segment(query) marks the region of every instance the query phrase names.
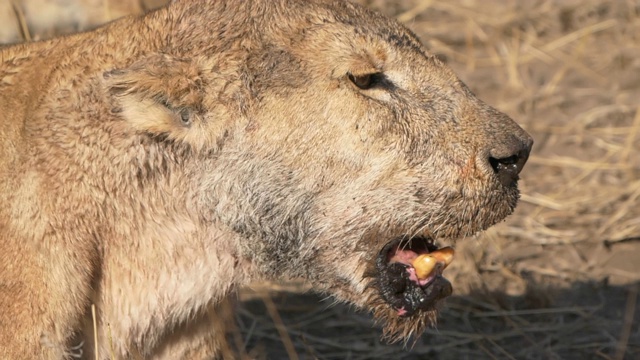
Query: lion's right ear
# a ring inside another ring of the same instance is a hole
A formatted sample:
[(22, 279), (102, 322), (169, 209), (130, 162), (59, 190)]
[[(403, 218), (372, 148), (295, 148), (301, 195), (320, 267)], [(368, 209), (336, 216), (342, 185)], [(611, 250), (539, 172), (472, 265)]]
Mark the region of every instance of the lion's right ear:
[(136, 130), (154, 135), (160, 135), (173, 140), (187, 143), (198, 150), (214, 144), (219, 135), (214, 124), (207, 124), (203, 105), (204, 83), (200, 68), (195, 61), (180, 59), (164, 54), (156, 54), (140, 60), (127, 68), (108, 71), (103, 74), (107, 93), (112, 99), (114, 111), (118, 113)]

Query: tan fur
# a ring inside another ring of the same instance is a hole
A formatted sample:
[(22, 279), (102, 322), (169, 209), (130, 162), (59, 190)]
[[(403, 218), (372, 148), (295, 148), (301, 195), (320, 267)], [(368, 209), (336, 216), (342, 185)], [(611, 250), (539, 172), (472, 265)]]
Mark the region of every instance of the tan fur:
[[(368, 310), (385, 323), (389, 337), (417, 334), (435, 317), (433, 310), (402, 319), (379, 295), (372, 265), (383, 245), (400, 236), (461, 237), (487, 228), (512, 212), (518, 198), (517, 187), (500, 183), (487, 158), (506, 157), (532, 144), (528, 135), (507, 117), (478, 100), (447, 67), (426, 52), (413, 34), (390, 19), (343, 1), (270, 0), (245, 2), (184, 0), (139, 18), (124, 18), (92, 32), (9, 48), (0, 51), (0, 350), (0, 359), (59, 359), (80, 349), (86, 358), (93, 358), (92, 303), (97, 307), (100, 357), (206, 358), (221, 349), (220, 322), (205, 321), (226, 296), (251, 281), (304, 277), (317, 289)], [(366, 90), (357, 89), (348, 76), (380, 71), (388, 83)]]

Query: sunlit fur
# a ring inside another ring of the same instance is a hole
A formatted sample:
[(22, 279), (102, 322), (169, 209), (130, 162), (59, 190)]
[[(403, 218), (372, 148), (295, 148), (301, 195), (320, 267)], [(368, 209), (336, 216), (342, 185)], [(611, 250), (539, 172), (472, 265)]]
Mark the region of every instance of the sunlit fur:
[[(224, 298), (251, 281), (304, 278), (320, 291), (374, 313), (391, 341), (417, 335), (436, 318), (432, 311), (401, 319), (379, 296), (372, 264), (384, 244), (399, 237), (459, 238), (487, 228), (511, 214), (517, 202), (518, 188), (501, 184), (487, 160), (490, 152), (508, 156), (518, 144), (530, 143), (529, 136), (510, 119), (478, 100), (450, 69), (428, 53), (410, 31), (383, 16), (344, 1), (270, 0), (239, 1), (180, 0), (140, 18), (125, 18), (93, 32), (0, 50), (0, 331), (0, 359), (57, 359), (82, 342), (85, 356), (93, 358), (93, 322), (89, 308), (95, 303), (100, 355), (104, 358), (203, 358), (219, 351), (225, 329), (202, 325)], [(384, 74), (381, 85), (363, 91), (348, 79), (370, 73)]]

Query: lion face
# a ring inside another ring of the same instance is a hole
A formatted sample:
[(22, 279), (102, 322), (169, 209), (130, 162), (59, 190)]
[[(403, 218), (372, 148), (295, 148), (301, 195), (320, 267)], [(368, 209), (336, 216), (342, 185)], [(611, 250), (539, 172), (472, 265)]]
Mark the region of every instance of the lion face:
[[(412, 258), (437, 250), (436, 240), (440, 238), (454, 239), (473, 234), (502, 220), (513, 211), (518, 199), (518, 174), (526, 161), (532, 144), (531, 137), (509, 118), (477, 99), (449, 68), (427, 52), (413, 34), (398, 24), (379, 15), (346, 3), (338, 2), (322, 5), (288, 34), (275, 39), (261, 62), (271, 63), (270, 71), (256, 74), (257, 93), (262, 94), (241, 137), (243, 145), (235, 150), (243, 152), (254, 170), (246, 174), (254, 184), (244, 190), (254, 198), (253, 212), (259, 219), (254, 228), (255, 241), (247, 242), (247, 249), (273, 277), (283, 273), (306, 278), (317, 287), (364, 308), (373, 308), (374, 313), (387, 322), (389, 336), (412, 334), (428, 324), (439, 300), (451, 294), (451, 286), (440, 271), (425, 282), (412, 277)], [(265, 228), (274, 229), (271, 235), (263, 233)]]
[[(418, 333), (433, 320), (438, 302), (453, 292), (438, 266), (427, 278), (416, 278), (413, 262), (418, 256), (436, 252), (438, 238), (457, 239), (484, 230), (513, 212), (518, 199), (517, 179), (532, 146), (532, 138), (510, 118), (478, 100), (453, 72), (425, 49), (414, 34), (397, 23), (378, 14), (346, 2), (289, 1), (252, 9), (212, 9), (208, 16), (223, 16), (201, 32), (220, 34), (219, 24), (225, 22), (225, 34), (235, 31), (236, 40), (203, 50), (201, 55), (187, 62), (164, 56), (126, 72), (112, 72), (111, 89), (120, 97), (119, 104), (136, 129), (161, 133), (173, 141), (184, 142), (194, 150), (190, 158), (198, 206), (205, 219), (238, 234), (240, 251), (262, 277), (281, 279), (302, 276), (320, 290), (369, 310), (387, 323), (386, 332), (392, 339)], [(183, 80), (142, 81), (136, 76), (146, 72), (149, 78), (159, 75)], [(181, 38), (173, 52), (198, 47)], [(245, 12), (254, 16), (248, 25)], [(144, 115), (138, 111), (145, 100)], [(198, 46), (205, 42), (199, 34)], [(234, 55), (224, 55), (229, 48)]]

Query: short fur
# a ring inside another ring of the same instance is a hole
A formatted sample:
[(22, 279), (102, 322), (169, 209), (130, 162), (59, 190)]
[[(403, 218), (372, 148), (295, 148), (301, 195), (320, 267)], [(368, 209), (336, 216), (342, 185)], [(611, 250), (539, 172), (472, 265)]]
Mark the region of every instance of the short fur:
[[(226, 296), (251, 280), (304, 278), (316, 288), (373, 313), (385, 324), (389, 337), (415, 335), (429, 324), (433, 311), (402, 318), (378, 296), (372, 265), (382, 246), (398, 236), (461, 237), (485, 229), (513, 212), (518, 196), (517, 187), (501, 184), (487, 158), (511, 155), (515, 149), (532, 145), (529, 136), (506, 116), (478, 100), (451, 70), (424, 49), (416, 37), (395, 21), (345, 1), (272, 0), (234, 1), (183, 0), (141, 17), (125, 18), (88, 33), (7, 48), (0, 51), (0, 312), (0, 359), (61, 359), (83, 341), (83, 355), (92, 359), (93, 339), (91, 304), (95, 304), (101, 358), (141, 356), (148, 358), (206, 358), (220, 350), (220, 328), (211, 329), (205, 319)], [(380, 86), (361, 90), (349, 78), (370, 73), (385, 74)]]

